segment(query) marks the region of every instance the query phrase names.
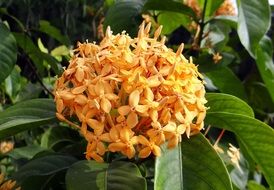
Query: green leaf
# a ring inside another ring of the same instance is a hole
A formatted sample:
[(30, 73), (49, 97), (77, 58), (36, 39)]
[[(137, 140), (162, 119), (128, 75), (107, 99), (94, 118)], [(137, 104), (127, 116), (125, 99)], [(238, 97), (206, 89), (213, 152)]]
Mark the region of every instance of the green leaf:
[(19, 184), (24, 182), (26, 180), (30, 179), (31, 177), (38, 176), (47, 176), (61, 171), (69, 168), (72, 164), (76, 162), (78, 160), (75, 158), (70, 156), (60, 155), (50, 155), (42, 157), (30, 161), (19, 169), (16, 173), (14, 173), (13, 177)]
[(183, 14), (191, 17), (195, 20), (197, 21), (196, 14), (191, 8), (187, 6), (182, 3), (173, 1), (174, 0), (164, 0), (166, 1), (158, 0), (147, 0), (144, 6), (144, 11), (149, 10), (169, 11), (171, 12)]
[(174, 12), (161, 11), (158, 16), (157, 19), (158, 23), (161, 25), (163, 25), (162, 34), (164, 35), (169, 34), (182, 25), (185, 26), (186, 29), (189, 23), (190, 24), (191, 21), (190, 18), (182, 14)]
[(238, 9), (238, 26), (237, 31), (241, 42), (246, 49), (252, 57), (255, 57), (256, 50), (258, 45), (260, 41), (267, 31), (270, 26), (271, 21), (270, 12), (270, 7), (268, 3), (268, 0), (239, 0), (237, 1)]
[(206, 96), (207, 101), (208, 101), (207, 105), (210, 109), (206, 112), (209, 113), (224, 112), (238, 114), (245, 115), (250, 117), (254, 117), (254, 114), (252, 109), (247, 103), (240, 99), (231, 95), (219, 93), (207, 93)]
[(208, 18), (213, 16), (215, 12), (220, 6), (223, 2), (224, 0), (198, 0), (198, 2), (201, 8), (202, 8), (203, 10), (205, 1), (207, 1), (206, 4), (205, 14), (205, 18)]
[(16, 41), (14, 37), (7, 27), (1, 21), (0, 23), (0, 37), (1, 41), (0, 46), (0, 82), (1, 84), (4, 80), (12, 71), (17, 59), (17, 52)]
[(0, 139), (13, 135), (22, 131), (34, 128), (45, 124), (49, 124), (56, 121), (55, 112), (55, 105), (52, 99), (34, 99), (23, 102), (21, 102), (13, 106), (12, 106), (0, 113)]
[(213, 112), (208, 112), (206, 118), (206, 123), (221, 128), (234, 132), (255, 162), (259, 165), (267, 181), (271, 188), (274, 188), (274, 161), (273, 163), (274, 147), (273, 141), (274, 137), (274, 133), (273, 129), (264, 123), (260, 121), (250, 117), (231, 112), (227, 112), (224, 110)]
[(62, 44), (69, 45), (69, 39), (64, 35), (62, 35), (59, 29), (50, 24), (51, 23), (45, 20), (40, 20), (39, 23), (39, 31), (40, 31), (47, 34), (52, 37), (58, 41)]
[(46, 149), (36, 145), (31, 145), (23, 147), (13, 149), (12, 151), (8, 153), (9, 156), (15, 159), (19, 159), (24, 158), (29, 159), (33, 158), (36, 154), (45, 150), (46, 150)]
[(142, 20), (140, 16), (141, 11), (143, 6), (143, 1), (137, 0), (127, 0), (123, 1), (116, 1), (114, 5), (111, 6), (107, 12), (104, 22), (104, 28), (108, 27), (109, 25), (114, 33), (119, 33), (123, 31), (124, 30), (132, 36), (136, 36), (138, 29), (138, 27)]
[(232, 190), (232, 184), (225, 166), (221, 159), (210, 143), (209, 144), (208, 140), (201, 134), (189, 137), (191, 139), (184, 138), (181, 144), (182, 150), (183, 174), (184, 186), (184, 190), (192, 190), (196, 189), (207, 190)]
[(248, 185), (248, 190), (265, 190), (267, 189), (263, 186), (254, 181), (250, 180), (252, 181), (249, 181), (247, 187)]
[(184, 188), (183, 180), (182, 159), (181, 148), (181, 144), (179, 144), (176, 148), (170, 149), (167, 148), (166, 144), (165, 144), (161, 146), (162, 154), (161, 156), (156, 158), (155, 165), (154, 190), (168, 190), (170, 189), (175, 190), (183, 190)]
[(93, 161), (83, 160), (85, 161), (80, 161), (71, 166), (71, 168), (67, 171), (66, 180), (66, 184), (67, 190), (91, 190), (89, 189), (96, 190), (138, 190), (146, 190), (146, 180), (142, 176), (137, 166), (130, 162), (117, 161), (109, 164), (107, 163), (100, 163)]
[(206, 76), (210, 78), (213, 83), (222, 93), (226, 93), (234, 95), (244, 100), (248, 99), (247, 98), (244, 87), (242, 83), (232, 71), (227, 67), (222, 67), (217, 70), (214, 70), (206, 73)]
[(237, 25), (238, 19), (236, 16), (226, 15), (220, 15), (218, 16), (217, 16), (210, 20), (210, 23), (217, 21), (220, 21), (226, 25), (228, 25), (232, 28), (235, 29), (237, 29)]
[(273, 46), (271, 40), (266, 36), (264, 36), (261, 41), (260, 41), (258, 49), (257, 47), (256, 59), (256, 63), (261, 76), (272, 99), (273, 103), (274, 101), (274, 65), (272, 57), (273, 55)]

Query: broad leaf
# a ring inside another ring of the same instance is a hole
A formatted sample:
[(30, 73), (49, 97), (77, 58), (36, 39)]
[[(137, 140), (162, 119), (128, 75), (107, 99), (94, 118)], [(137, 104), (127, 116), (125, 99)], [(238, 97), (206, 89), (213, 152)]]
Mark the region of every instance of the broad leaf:
[[(195, 189), (208, 190), (232, 190), (231, 180), (230, 179), (228, 173), (224, 164), (219, 156), (212, 146), (208, 141), (202, 134), (198, 134), (189, 138), (191, 139), (184, 138), (181, 144), (182, 150), (183, 174), (184, 186), (184, 190), (191, 190)], [(172, 176), (169, 177), (172, 178)]]
[(274, 102), (274, 65), (272, 57), (273, 55), (273, 46), (271, 41), (268, 37), (264, 36), (264, 38), (260, 41), (259, 46), (257, 49), (256, 59), (256, 63), (261, 76), (264, 82), (271, 97), (273, 102)]
[(17, 56), (17, 52), (16, 41), (14, 37), (7, 27), (1, 22), (0, 23), (0, 37), (1, 41), (0, 46), (0, 83), (2, 83), (5, 78), (11, 73), (16, 62)]
[(123, 1), (119, 1), (115, 2), (115, 4), (111, 6), (107, 12), (104, 22), (104, 27), (110, 26), (113, 32), (115, 33), (119, 33), (123, 31), (124, 30), (132, 36), (136, 35), (138, 30), (138, 27), (142, 20), (140, 16), (141, 11), (143, 7), (143, 1), (137, 0), (127, 0)]
[(168, 189), (176, 190), (182, 190), (184, 189), (183, 178), (183, 172), (185, 172), (181, 169), (183, 168), (182, 163), (181, 144), (179, 144), (176, 148), (172, 149), (168, 149), (166, 145), (165, 143), (161, 148), (162, 152), (161, 156), (156, 158), (155, 165), (154, 190), (170, 190)]
[(166, 1), (158, 0), (147, 0), (144, 6), (144, 11), (147, 10), (153, 10), (168, 11), (176, 13), (180, 13), (191, 17), (195, 19), (193, 20), (197, 20), (196, 15), (196, 13), (189, 7), (179, 2), (176, 2), (172, 0), (164, 0)]
[(60, 30), (52, 25), (48, 21), (44, 20), (40, 20), (39, 23), (39, 31), (40, 31), (47, 34), (52, 37), (58, 41), (62, 44), (69, 45), (69, 40), (65, 35), (61, 34)]
[(201, 8), (203, 9), (205, 4), (205, 1), (206, 1), (205, 18), (208, 18), (213, 16), (215, 12), (220, 6), (223, 2), (225, 0), (202, 0), (198, 0), (198, 2)]
[(255, 57), (256, 49), (260, 41), (264, 35), (267, 31), (270, 25), (270, 7), (268, 3), (268, 0), (238, 0), (238, 26), (237, 31), (241, 42), (251, 56)]
[(9, 156), (15, 159), (20, 159), (22, 158), (29, 159), (33, 158), (37, 153), (47, 150), (46, 149), (41, 147), (37, 145), (28, 145), (30, 146), (26, 146), (18, 148), (13, 149), (12, 151), (8, 153)]
[(208, 76), (216, 87), (223, 93), (231, 94), (236, 96), (244, 100), (248, 99), (247, 98), (245, 92), (244, 87), (242, 83), (228, 67), (221, 67), (220, 69), (211, 71), (206, 73), (206, 76)]
[(137, 166), (130, 162), (125, 162), (119, 161), (113, 162), (109, 164), (105, 163), (99, 163), (95, 161), (91, 161), (83, 160), (85, 161), (80, 161), (74, 164), (68, 171), (66, 177), (66, 184), (67, 190), (91, 190), (89, 189), (98, 190), (138, 190), (146, 190), (146, 180), (142, 176)]
[(263, 186), (254, 181), (249, 181), (247, 187), (248, 185), (248, 190), (265, 190), (267, 189)]
[[(273, 188), (274, 186), (274, 164), (272, 160), (274, 153), (274, 146), (273, 142), (274, 136), (274, 130), (264, 123), (260, 121), (250, 117), (233, 112), (228, 112), (224, 110), (219, 109), (214, 112), (207, 112), (206, 123), (218, 127), (234, 132), (255, 162), (259, 165), (265, 176), (269, 185)], [(214, 107), (210, 103), (209, 101), (209, 107)]]
[(56, 173), (69, 168), (69, 167), (78, 160), (74, 158), (74, 157), (62, 155), (50, 155), (42, 157), (30, 161), (19, 169), (16, 173), (14, 173), (13, 177), (20, 185), (20, 183), (24, 183), (24, 181), (29, 180), (33, 177), (42, 176), (48, 176)]
[(181, 26), (185, 26), (185, 28), (187, 28), (191, 21), (190, 18), (182, 14), (174, 12), (162, 11), (161, 11), (157, 18), (157, 20), (159, 24), (164, 26), (162, 30), (162, 34), (165, 35), (165, 34), (169, 34), (179, 27)]
[(34, 99), (23, 102), (21, 102), (13, 106), (12, 106), (0, 113), (0, 139), (4, 138), (5, 137), (13, 135), (19, 132), (40, 126), (46, 124), (50, 124), (51, 122), (55, 122), (55, 105), (52, 99)]
[(247, 103), (240, 99), (231, 95), (219, 93), (207, 93), (206, 96), (207, 101), (208, 101), (207, 105), (210, 109), (206, 112), (208, 113), (223, 112), (238, 114), (245, 115), (250, 117), (254, 117), (254, 114), (252, 109)]

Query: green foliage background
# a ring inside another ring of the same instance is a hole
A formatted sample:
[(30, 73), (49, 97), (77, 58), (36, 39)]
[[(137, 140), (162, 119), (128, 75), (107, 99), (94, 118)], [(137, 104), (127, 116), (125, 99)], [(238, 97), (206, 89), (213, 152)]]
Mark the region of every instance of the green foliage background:
[[(69, 0), (38, 1), (34, 0), (0, 0), (0, 141), (13, 141), (16, 147), (10, 152), (0, 154), (1, 172), (7, 174), (8, 178), (14, 179), (24, 189), (67, 189), (71, 190), (82, 189), (108, 189), (121, 190), (126, 189), (183, 190), (203, 190), (212, 189), (217, 190), (248, 189), (253, 190), (274, 189), (274, 96), (273, 33), (272, 12), (267, 0), (237, 0), (238, 16), (216, 16), (215, 12), (224, 0), (197, 0), (203, 12), (200, 18), (191, 8), (176, 0)], [(189, 139), (184, 137), (180, 145), (172, 150), (162, 147), (163, 156), (155, 159), (151, 157), (143, 160), (136, 158), (129, 160), (116, 154), (108, 154), (103, 164), (85, 160), (84, 153), (86, 143), (76, 130), (55, 119), (55, 107), (52, 94), (53, 86), (56, 78), (68, 64), (72, 50), (78, 41), (100, 41), (101, 37), (97, 28), (104, 18), (104, 28), (110, 25), (115, 34), (125, 30), (134, 37), (142, 20), (142, 14), (150, 14), (152, 21), (152, 26), (163, 25), (163, 32), (167, 37), (167, 45), (175, 50), (181, 42), (185, 43), (184, 56), (193, 58), (194, 62), (205, 77), (209, 110), (205, 119), (206, 125), (205, 130)], [(218, 145), (226, 152), (229, 142), (241, 149), (240, 169), (234, 166), (225, 153), (217, 153), (213, 146), (219, 134), (226, 130)], [(199, 35), (195, 37), (196, 30), (189, 27), (192, 22), (201, 28)], [(223, 57), (218, 63), (214, 63), (213, 56), (217, 52)]]

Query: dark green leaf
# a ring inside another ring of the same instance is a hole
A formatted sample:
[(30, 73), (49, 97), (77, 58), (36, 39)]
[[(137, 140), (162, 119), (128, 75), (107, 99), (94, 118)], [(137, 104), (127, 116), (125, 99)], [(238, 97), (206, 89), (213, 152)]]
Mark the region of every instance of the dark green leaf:
[(249, 53), (251, 56), (255, 57), (256, 50), (259, 43), (262, 38), (267, 31), (270, 26), (270, 7), (268, 3), (268, 0), (238, 0), (238, 29), (237, 29), (240, 40), (243, 45)]
[(174, 12), (161, 11), (158, 16), (157, 20), (160, 25), (163, 25), (162, 33), (163, 35), (168, 34), (169, 34), (182, 25), (183, 27), (184, 25), (186, 29), (187, 28), (191, 21), (188, 17), (182, 14)]
[(254, 117), (254, 115), (253, 111), (249, 106), (247, 103), (240, 99), (231, 95), (219, 93), (207, 93), (206, 96), (207, 101), (208, 101), (207, 105), (210, 109), (206, 112), (208, 113), (223, 112), (238, 114), (245, 115), (250, 117)]
[(205, 1), (206, 1), (205, 17), (206, 19), (212, 17), (217, 9), (218, 9), (223, 2), (224, 0), (198, 0), (198, 2), (201, 8), (203, 9), (205, 4)]
[(11, 73), (16, 62), (17, 56), (17, 52), (16, 41), (13, 35), (12, 34), (5, 25), (1, 22), (0, 23), (0, 37), (1, 41), (0, 46), (0, 83), (2, 83), (7, 76)]
[(5, 137), (10, 136), (22, 131), (37, 127), (44, 124), (49, 124), (53, 122), (55, 122), (55, 105), (52, 99), (33, 99), (23, 102), (21, 102), (7, 109), (0, 113), (0, 139), (4, 138)]
[(96, 190), (140, 190), (146, 190), (146, 180), (142, 176), (137, 166), (130, 162), (124, 162), (120, 161), (109, 163), (111, 164), (103, 163), (99, 163), (95, 161), (89, 161), (86, 160), (75, 163), (68, 171), (66, 177), (66, 184), (67, 190), (91, 190), (89, 189)]
[(46, 156), (35, 159), (30, 161), (19, 169), (15, 174), (14, 172), (13, 178), (19, 183), (23, 183), (23, 182), (31, 177), (38, 176), (47, 176), (58, 172), (67, 169), (74, 163), (78, 160), (74, 158), (74, 157), (62, 155), (48, 155), (50, 156)]
[(143, 6), (143, 1), (137, 0), (126, 0), (124, 1), (116, 1), (114, 5), (110, 7), (106, 15), (104, 22), (104, 27), (110, 26), (113, 32), (115, 33), (119, 33), (123, 31), (124, 30), (132, 36), (136, 36), (138, 29), (138, 27), (142, 20), (140, 16), (141, 10)]
[(232, 185), (228, 173), (224, 164), (219, 156), (212, 146), (208, 141), (201, 133), (197, 135), (193, 136), (189, 139), (185, 138), (182, 141), (182, 145), (183, 171), (184, 189), (187, 190), (201, 190), (232, 190)]
[(176, 2), (172, 0), (164, 0), (166, 1), (158, 0), (147, 0), (144, 6), (144, 11), (147, 10), (153, 10), (168, 11), (176, 13), (180, 13), (191, 17), (195, 19), (193, 20), (197, 20), (196, 15), (196, 13), (189, 7), (179, 2)]
[(165, 144), (161, 146), (162, 154), (161, 156), (156, 158), (155, 165), (154, 190), (170, 190), (168, 189), (176, 190), (182, 190), (184, 189), (183, 178), (183, 172), (181, 148), (181, 144), (179, 144), (176, 148), (172, 149), (168, 149), (166, 145), (167, 144)]
[(210, 23), (217, 21), (220, 21), (234, 29), (237, 29), (237, 25), (238, 19), (236, 16), (224, 15), (220, 15), (218, 16), (217, 16), (212, 19), (211, 19)]
[(210, 78), (213, 83), (221, 92), (231, 94), (236, 96), (244, 100), (248, 99), (247, 98), (244, 87), (242, 83), (228, 67), (222, 67), (217, 70), (214, 70), (206, 73), (206, 76)]
[(40, 20), (39, 23), (39, 31), (40, 31), (47, 34), (52, 37), (58, 41), (62, 44), (69, 45), (69, 40), (66, 36), (62, 35), (59, 29), (51, 25), (50, 22), (49, 22), (45, 20)]
[(46, 149), (36, 145), (31, 145), (23, 147), (13, 149), (12, 151), (8, 153), (9, 156), (15, 159), (19, 159), (24, 158), (29, 159), (33, 158), (36, 154), (45, 150), (46, 150)]
[(272, 99), (273, 103), (274, 101), (274, 65), (272, 55), (273, 57), (273, 46), (271, 41), (268, 37), (264, 36), (261, 41), (260, 40), (259, 46), (257, 49), (256, 59), (256, 63), (261, 76)]

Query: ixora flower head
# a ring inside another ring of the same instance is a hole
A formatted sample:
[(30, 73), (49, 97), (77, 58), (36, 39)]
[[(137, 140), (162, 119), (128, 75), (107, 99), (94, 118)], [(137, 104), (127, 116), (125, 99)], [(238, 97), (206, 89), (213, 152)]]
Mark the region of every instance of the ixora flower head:
[[(137, 154), (140, 158), (145, 158), (152, 154), (159, 157), (161, 153), (159, 146), (168, 140), (168, 148), (175, 147), (181, 140), (181, 135), (186, 134), (187, 137), (200, 131), (203, 127), (203, 122), (206, 112), (206, 102), (204, 85), (196, 66), (192, 63), (192, 59), (188, 60), (182, 55), (183, 45), (179, 47), (176, 53), (164, 45), (165, 38), (158, 40), (161, 31), (161, 27), (156, 30), (153, 37), (149, 37), (150, 24), (141, 23), (137, 38), (132, 38), (124, 32), (114, 35), (108, 27), (104, 38), (99, 45), (92, 43), (79, 43), (68, 67), (57, 81), (55, 88), (55, 100), (57, 107), (57, 117), (61, 120), (80, 129), (81, 133), (87, 141), (86, 158), (102, 162), (105, 151), (119, 152), (131, 159)], [(74, 116), (78, 117), (78, 122), (73, 122), (68, 119)]]

